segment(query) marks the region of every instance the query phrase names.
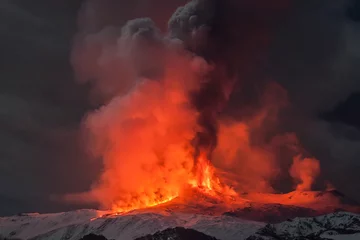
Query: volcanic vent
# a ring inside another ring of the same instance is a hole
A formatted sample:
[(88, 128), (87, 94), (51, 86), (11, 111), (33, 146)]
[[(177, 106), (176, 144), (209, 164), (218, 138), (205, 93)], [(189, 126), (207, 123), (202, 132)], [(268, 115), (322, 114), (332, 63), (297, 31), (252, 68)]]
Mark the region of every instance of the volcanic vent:
[[(273, 12), (267, 15), (262, 11), (258, 12), (248, 4), (237, 6), (251, 12), (251, 16), (244, 13), (244, 22), (234, 22), (230, 13), (224, 14), (224, 9), (230, 10), (236, 1), (194, 0), (176, 10), (169, 21), (167, 32), (162, 32), (150, 18), (129, 20), (121, 29), (109, 27), (95, 33), (79, 31), (72, 59), (79, 81), (90, 82), (93, 87), (92, 100), (102, 106), (86, 116), (83, 123), (87, 146), (92, 156), (103, 161), (103, 170), (100, 178), (95, 181), (89, 192), (66, 195), (67, 201), (94, 202), (114, 213), (120, 213), (150, 208), (159, 210), (170, 209), (180, 211), (207, 211), (213, 214), (244, 214), (244, 209), (264, 209), (268, 211), (269, 206), (288, 205), (299, 211), (306, 210), (310, 215), (317, 211), (325, 211), (324, 204), (333, 210), (339, 206), (343, 206), (331, 192), (314, 192), (310, 191), (320, 172), (320, 162), (303, 148), (295, 134), (281, 128), (280, 112), (291, 107), (285, 88), (256, 71), (264, 64), (259, 60), (259, 52), (263, 55), (271, 38), (271, 34), (284, 6), (280, 0), (273, 3)], [(276, 194), (279, 189), (287, 189), (287, 194)], [(247, 80), (256, 78), (260, 81)]]

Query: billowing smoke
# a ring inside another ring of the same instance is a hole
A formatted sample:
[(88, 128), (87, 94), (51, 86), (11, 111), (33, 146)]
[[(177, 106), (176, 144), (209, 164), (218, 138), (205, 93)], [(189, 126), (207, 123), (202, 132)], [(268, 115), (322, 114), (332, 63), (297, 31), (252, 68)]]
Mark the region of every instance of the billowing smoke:
[[(154, 116), (147, 126), (160, 126), (154, 119), (170, 119), (175, 122), (166, 126), (176, 126), (184, 131), (190, 129), (185, 123), (195, 126), (187, 137), (181, 132), (187, 151), (183, 159), (190, 164), (180, 168), (193, 175), (196, 151), (205, 151), (214, 167), (211, 171), (230, 186), (239, 191), (277, 191), (286, 192), (301, 186), (318, 172), (317, 165), (295, 160), (298, 155), (303, 159), (320, 159), (321, 172), (312, 188), (319, 188), (327, 180), (346, 195), (360, 199), (358, 183), (360, 179), (358, 157), (360, 153), (360, 138), (358, 109), (360, 92), (358, 63), (360, 54), (359, 0), (234, 0), (194, 2), (184, 8), (176, 9), (189, 1), (183, 0), (75, 0), (51, 1), (41, 0), (36, 1), (2, 1), (0, 9), (3, 27), (12, 29), (2, 32), (2, 109), (1, 114), (2, 130), (2, 188), (0, 200), (8, 208), (0, 210), (1, 214), (15, 214), (21, 211), (63, 211), (73, 207), (93, 207), (85, 204), (73, 206), (53, 200), (49, 195), (93, 190), (81, 196), (107, 206), (123, 196), (137, 197), (137, 186), (126, 193), (119, 188), (105, 190), (103, 182), (115, 185), (121, 175), (131, 171), (149, 176), (148, 171), (139, 170), (135, 162), (121, 157), (110, 163), (107, 150), (115, 146), (126, 150), (110, 132), (99, 131), (101, 124), (108, 129), (121, 129), (118, 124), (125, 122), (126, 114), (117, 113), (117, 109), (130, 109), (123, 98), (139, 99), (134, 93), (147, 92), (138, 84), (164, 90), (169, 66), (182, 65), (178, 68), (179, 73), (189, 75), (197, 85), (178, 88), (175, 92), (186, 93), (186, 104), (170, 103), (173, 116), (168, 116), (168, 111), (158, 112), (141, 116)], [(122, 168), (115, 178), (106, 180), (106, 172), (121, 163)], [(69, 58), (72, 36), (76, 32), (71, 61), (79, 86), (73, 79)], [(191, 115), (191, 121), (178, 123), (177, 111)], [(130, 19), (145, 18), (140, 21), (135, 21), (122, 32), (122, 28)], [(166, 141), (153, 137), (152, 142), (160, 141), (163, 146), (176, 140)], [(116, 134), (122, 142), (128, 139), (120, 131)], [(82, 1), (77, 28), (75, 18)], [(83, 129), (83, 139), (78, 135), (80, 122)], [(78, 143), (90, 153), (85, 157)], [(136, 127), (128, 127), (125, 132), (136, 132)], [(144, 111), (145, 103), (139, 103), (139, 109)], [(159, 94), (153, 104), (161, 102)], [(139, 129), (146, 129), (142, 122)], [(125, 147), (133, 145), (126, 141)], [(94, 156), (98, 161), (90, 161)]]
[[(177, 37), (162, 35), (150, 18), (142, 18), (128, 21), (122, 28), (117, 37), (109, 43), (105, 30), (86, 39), (97, 38), (101, 40), (99, 58), (96, 59), (94, 68), (87, 72), (89, 65), (81, 58), (87, 54), (86, 48), (83, 56), (75, 51), (74, 60), (75, 66), (84, 67), (86, 73), (95, 77), (94, 81), (95, 87), (105, 104), (98, 110), (89, 114), (84, 121), (84, 126), (88, 135), (90, 149), (92, 154), (103, 159), (104, 171), (100, 179), (93, 187), (92, 192), (74, 197), (97, 201), (107, 207), (111, 207), (116, 209), (141, 207), (157, 203), (178, 195), (181, 189), (191, 177), (194, 163), (193, 139), (197, 132), (202, 132), (203, 125), (197, 123), (202, 113), (194, 107), (189, 96), (192, 93), (197, 93), (208, 80), (212, 66), (201, 57), (185, 49), (187, 45)], [(196, 32), (196, 28), (191, 31)]]
[[(237, 191), (259, 191), (272, 192), (278, 190), (277, 183), (287, 178), (289, 185), (288, 189), (309, 190), (319, 171), (319, 162), (303, 149), (295, 134), (284, 130), (280, 125), (282, 110), (291, 106), (285, 89), (270, 79), (266, 72), (257, 70), (266, 66), (266, 53), (272, 38), (271, 34), (288, 5), (286, 1), (278, 0), (270, 4), (265, 1), (238, 1), (194, 0), (176, 10), (170, 19), (165, 33), (149, 18), (140, 18), (128, 21), (121, 27), (109, 26), (96, 30), (84, 30), (78, 34), (73, 54), (73, 62), (79, 81), (90, 83), (93, 88), (92, 100), (101, 107), (85, 116), (83, 124), (89, 153), (103, 162), (103, 170), (101, 176), (89, 192), (67, 196), (67, 200), (98, 202), (104, 207), (119, 210), (126, 210), (158, 204), (178, 196), (187, 185), (205, 187), (209, 190), (231, 192), (228, 187), (221, 187), (220, 179)], [(219, 180), (211, 175), (221, 176)], [(267, 11), (271, 5), (272, 12)]]
[(314, 180), (320, 172), (320, 169), (319, 162), (316, 160), (309, 158), (302, 159), (301, 156), (298, 156), (294, 157), (294, 162), (290, 170), (290, 173), (292, 177), (298, 181), (299, 181), (299, 183), (296, 188), (298, 190), (302, 191), (307, 190), (311, 190)]

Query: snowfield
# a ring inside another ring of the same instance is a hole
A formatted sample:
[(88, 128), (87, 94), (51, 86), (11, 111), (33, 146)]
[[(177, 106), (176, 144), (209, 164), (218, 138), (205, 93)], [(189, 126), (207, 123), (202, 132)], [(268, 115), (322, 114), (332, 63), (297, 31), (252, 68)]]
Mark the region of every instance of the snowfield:
[(104, 212), (93, 210), (78, 210), (78, 211), (50, 214), (27, 214), (16, 216), (0, 218), (0, 235), (7, 238), (15, 238), (39, 240), (77, 240), (86, 235), (92, 233), (104, 236), (109, 239), (124, 240), (130, 240), (170, 228), (181, 227), (193, 229), (222, 240), (245, 240), (247, 239), (272, 240), (277, 238), (282, 239), (292, 239), (298, 237), (318, 237), (315, 239), (356, 240), (360, 239), (360, 215), (344, 212), (339, 212), (313, 218), (297, 218), (276, 224), (269, 224), (258, 222), (245, 220), (235, 217), (222, 215), (218, 216), (178, 213), (169, 211), (157, 212), (134, 212), (120, 215), (108, 214)]
[(265, 225), (264, 223), (243, 220), (238, 218), (226, 216), (209, 216), (193, 214), (161, 213), (132, 213), (121, 215), (110, 215), (90, 220), (104, 213), (93, 210), (80, 210), (80, 211), (52, 214), (46, 214), (8, 217), (0, 218), (0, 236), (25, 239), (48, 240), (58, 240), (62, 239), (77, 240), (90, 233), (100, 234), (109, 239), (129, 240), (169, 228), (180, 226), (180, 227), (191, 228), (220, 239), (225, 239), (234, 240), (245, 239)]

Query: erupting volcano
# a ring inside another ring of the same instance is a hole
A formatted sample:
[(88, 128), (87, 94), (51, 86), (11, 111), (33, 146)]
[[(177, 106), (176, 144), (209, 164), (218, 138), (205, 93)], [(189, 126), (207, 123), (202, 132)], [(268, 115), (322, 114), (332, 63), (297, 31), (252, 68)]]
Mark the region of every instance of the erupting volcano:
[[(349, 206), (340, 202), (334, 191), (312, 192), (312, 187), (322, 188), (326, 181), (320, 177), (320, 162), (302, 147), (296, 135), (282, 126), (283, 112), (292, 107), (286, 92), (280, 84), (266, 76), (255, 75), (262, 80), (255, 83), (245, 79), (253, 76), (260, 64), (257, 57), (259, 52), (265, 52), (271, 38), (272, 23), (277, 20), (263, 14), (254, 17), (252, 30), (229, 20), (224, 13), (219, 13), (225, 4), (232, 5), (231, 1), (195, 0), (177, 10), (169, 20), (167, 32), (162, 32), (149, 17), (128, 21), (122, 29), (108, 28), (100, 32), (91, 34), (79, 33), (73, 55), (73, 63), (80, 81), (89, 81), (94, 88), (92, 97), (101, 107), (85, 116), (83, 125), (86, 144), (93, 158), (101, 159), (103, 168), (100, 178), (95, 181), (89, 192), (66, 195), (66, 200), (96, 203), (102, 208), (118, 214), (135, 210), (172, 208), (183, 211), (191, 211), (202, 206), (218, 208), (223, 212), (236, 213), (250, 206), (263, 208), (271, 204), (280, 204), (317, 211)], [(286, 4), (280, 0), (273, 4), (274, 11), (281, 12)], [(240, 29), (244, 36), (241, 42), (230, 40), (238, 38), (237, 33)], [(232, 23), (235, 31), (228, 31), (220, 27)], [(244, 4), (244, 9), (252, 6)]]
[(0, 157), (0, 240), (293, 240), (360, 240), (360, 163), (360, 80), (360, 0), (84, 0), (36, 1), (5, 0), (0, 2), (2, 32), (0, 114), (1, 142)]

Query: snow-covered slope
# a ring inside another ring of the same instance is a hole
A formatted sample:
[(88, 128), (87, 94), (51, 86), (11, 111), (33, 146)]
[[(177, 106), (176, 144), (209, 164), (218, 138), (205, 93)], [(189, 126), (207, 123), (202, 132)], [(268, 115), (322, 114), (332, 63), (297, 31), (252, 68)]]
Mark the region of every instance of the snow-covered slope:
[(81, 210), (71, 212), (52, 214), (28, 214), (24, 215), (0, 218), (0, 235), (7, 238), (33, 239), (36, 240), (77, 240), (88, 234), (92, 233), (105, 236), (108, 239), (131, 240), (171, 228), (180, 227), (196, 230), (210, 236), (223, 240), (255, 240), (292, 239), (341, 239), (345, 240), (360, 239), (360, 219), (360, 215), (343, 212), (334, 213), (313, 218), (297, 218), (276, 224), (269, 224), (258, 222), (243, 220), (239, 218), (225, 215), (215, 216), (170, 212), (166, 211), (154, 213), (150, 212), (136, 212), (120, 215), (107, 214), (96, 210)]
[(216, 238), (209, 236), (205, 234), (192, 229), (187, 229), (179, 227), (175, 227), (177, 228), (171, 228), (161, 231), (158, 232), (154, 234), (150, 234), (136, 239), (134, 240), (170, 240), (168, 239), (175, 240), (217, 240)]
[(352, 239), (360, 239), (360, 215), (344, 212), (339, 212), (312, 218), (298, 218), (277, 224), (269, 224), (258, 230), (256, 234), (249, 238), (250, 239), (264, 240), (287, 239), (345, 239), (343, 240)]
[(82, 224), (87, 222), (91, 219), (102, 215), (106, 213), (101, 211), (93, 210), (79, 210), (77, 211), (48, 214), (44, 214), (32, 213), (0, 218), (0, 236), (15, 238), (21, 238), (25, 239), (33, 237), (61, 228), (76, 224)]
[(149, 234), (152, 234), (160, 230), (164, 230), (168, 228), (181, 227), (194, 229), (219, 239), (224, 239), (234, 240), (245, 239), (256, 232), (260, 228), (266, 225), (262, 223), (243, 220), (235, 217), (225, 216), (210, 216), (194, 214), (168, 213), (131, 213), (123, 215), (109, 215), (93, 219), (100, 213), (96, 211), (86, 210), (82, 211), (55, 214), (35, 215), (20, 216), (1, 218), (0, 223), (0, 235), (5, 237), (40, 240), (60, 240), (64, 239), (71, 240), (78, 240), (83, 236), (92, 233), (102, 235), (109, 239), (130, 240)]

